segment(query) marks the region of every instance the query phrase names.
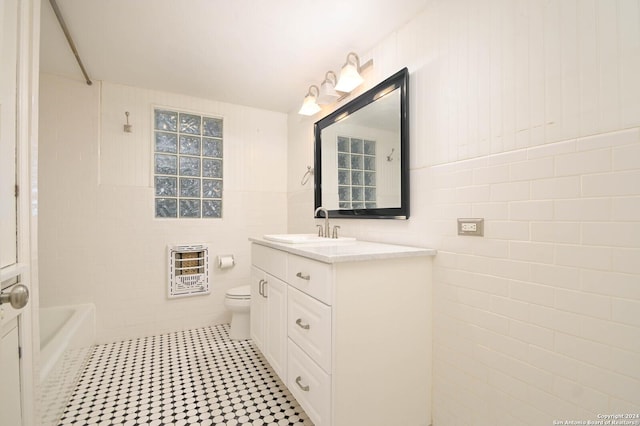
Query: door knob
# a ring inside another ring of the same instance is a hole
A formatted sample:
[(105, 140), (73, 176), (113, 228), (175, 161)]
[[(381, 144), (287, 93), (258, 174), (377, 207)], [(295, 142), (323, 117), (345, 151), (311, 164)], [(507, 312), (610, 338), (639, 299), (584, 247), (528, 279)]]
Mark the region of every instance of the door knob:
[(29, 298), (29, 291), (27, 287), (21, 284), (17, 284), (11, 287), (11, 291), (7, 293), (0, 293), (0, 305), (6, 303), (10, 303), (11, 306), (16, 309), (20, 309), (24, 307), (27, 303)]

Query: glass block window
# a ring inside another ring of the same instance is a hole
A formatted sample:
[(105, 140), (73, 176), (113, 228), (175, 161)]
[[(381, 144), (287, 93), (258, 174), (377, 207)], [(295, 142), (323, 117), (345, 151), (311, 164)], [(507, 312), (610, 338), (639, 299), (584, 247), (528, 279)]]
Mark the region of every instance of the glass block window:
[(338, 190), (339, 208), (346, 209), (376, 208), (376, 141), (358, 138), (338, 136), (337, 141), (338, 169)]
[(155, 218), (222, 218), (223, 168), (223, 119), (164, 109), (154, 109), (154, 166)]

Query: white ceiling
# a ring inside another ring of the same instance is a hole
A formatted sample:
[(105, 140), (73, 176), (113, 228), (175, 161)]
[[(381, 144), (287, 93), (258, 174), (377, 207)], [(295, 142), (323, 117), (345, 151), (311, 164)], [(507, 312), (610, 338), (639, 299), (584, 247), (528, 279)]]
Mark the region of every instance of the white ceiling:
[[(196, 96), (226, 102), (284, 112), (297, 110), (310, 84), (321, 84), (327, 70), (339, 71), (349, 51), (364, 54), (426, 7), (430, 0), (87, 0), (58, 0), (58, 4), (89, 75), (93, 79)], [(45, 72), (82, 79), (82, 74), (68, 46), (48, 1), (42, 0), (41, 70)]]

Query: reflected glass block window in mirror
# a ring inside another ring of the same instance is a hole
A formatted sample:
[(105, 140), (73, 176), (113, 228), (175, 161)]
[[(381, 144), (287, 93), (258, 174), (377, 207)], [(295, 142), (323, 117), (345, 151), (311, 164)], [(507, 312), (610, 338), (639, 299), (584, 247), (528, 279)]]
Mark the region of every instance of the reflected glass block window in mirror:
[(223, 118), (212, 117), (166, 109), (155, 108), (154, 113), (154, 158), (155, 218), (222, 218), (223, 171)]
[(338, 186), (339, 209), (353, 209), (376, 208), (376, 141), (360, 138), (338, 136), (337, 140)]

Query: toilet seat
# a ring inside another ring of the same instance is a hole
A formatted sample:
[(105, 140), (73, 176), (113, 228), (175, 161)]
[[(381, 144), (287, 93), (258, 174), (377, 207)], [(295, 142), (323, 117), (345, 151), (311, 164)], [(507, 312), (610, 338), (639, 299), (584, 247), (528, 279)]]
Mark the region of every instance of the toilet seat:
[(226, 293), (226, 297), (230, 299), (239, 300), (245, 300), (250, 299), (250, 285), (243, 285), (245, 286), (240, 286), (229, 289)]

